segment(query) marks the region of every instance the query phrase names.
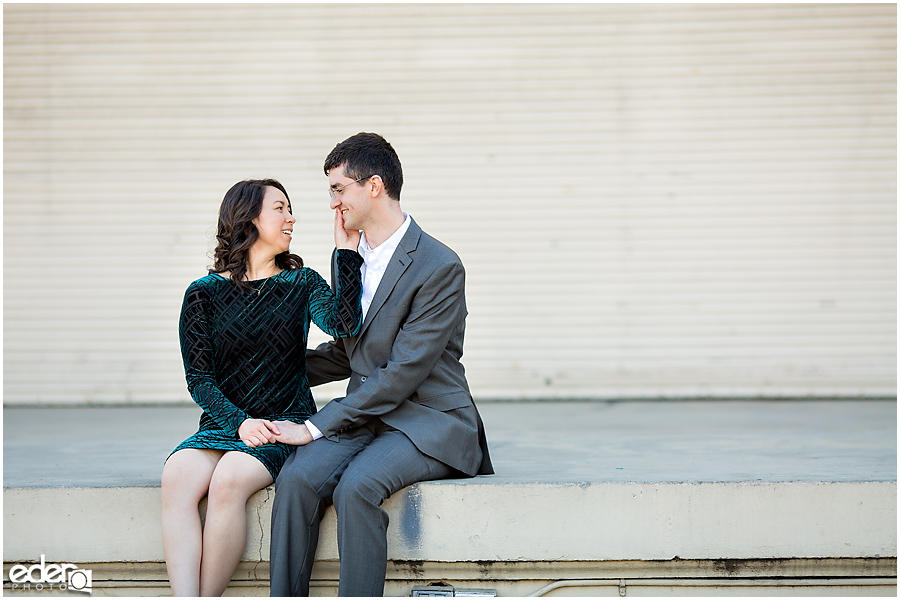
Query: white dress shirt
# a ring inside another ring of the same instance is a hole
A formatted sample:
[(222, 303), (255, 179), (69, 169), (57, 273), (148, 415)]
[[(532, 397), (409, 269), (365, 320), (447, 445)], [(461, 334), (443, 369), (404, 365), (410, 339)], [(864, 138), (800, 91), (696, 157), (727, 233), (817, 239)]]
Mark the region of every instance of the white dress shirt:
[[(386, 270), (387, 265), (412, 222), (407, 212), (403, 212), (405, 220), (401, 226), (386, 240), (374, 249), (370, 247), (364, 232), (360, 232), (360, 241), (357, 249), (364, 262), (360, 268), (363, 286), (362, 293), (362, 316), (364, 320), (382, 278)], [(308, 419), (305, 423), (314, 440), (321, 438), (323, 434)]]
[(364, 260), (361, 270), (363, 287), (362, 292), (362, 314), (364, 320), (382, 278), (386, 270), (387, 265), (409, 227), (411, 221), (409, 215), (403, 212), (405, 219), (402, 225), (386, 240), (374, 249), (370, 247), (364, 232), (360, 232), (360, 241), (357, 250)]

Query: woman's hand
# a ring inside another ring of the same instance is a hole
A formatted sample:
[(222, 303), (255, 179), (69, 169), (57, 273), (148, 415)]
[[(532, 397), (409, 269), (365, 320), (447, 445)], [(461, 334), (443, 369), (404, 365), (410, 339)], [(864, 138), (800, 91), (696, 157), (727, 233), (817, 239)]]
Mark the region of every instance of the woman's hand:
[(313, 438), (305, 424), (300, 424), (290, 421), (274, 421), (273, 424), (277, 426), (281, 433), (277, 434), (275, 440), (290, 445), (302, 446), (312, 442)]
[(344, 227), (343, 216), (339, 207), (335, 209), (334, 226), (334, 238), (336, 248), (347, 249), (357, 251), (360, 239), (360, 234), (358, 230), (347, 231)]
[(280, 433), (279, 429), (273, 422), (263, 419), (254, 419), (248, 418), (243, 421), (239, 427), (238, 433), (241, 440), (249, 447), (257, 447), (265, 444), (274, 442), (276, 438)]

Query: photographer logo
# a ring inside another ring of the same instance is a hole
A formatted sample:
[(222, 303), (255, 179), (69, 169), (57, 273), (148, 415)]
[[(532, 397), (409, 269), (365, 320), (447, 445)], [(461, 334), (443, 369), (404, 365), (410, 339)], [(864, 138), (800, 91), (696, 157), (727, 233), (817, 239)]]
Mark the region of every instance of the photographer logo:
[(82, 592), (90, 594), (92, 590), (92, 570), (80, 569), (75, 565), (68, 563), (58, 564), (46, 563), (45, 557), (42, 553), (40, 563), (29, 566), (18, 564), (10, 568), (8, 575), (12, 590), (68, 590)]

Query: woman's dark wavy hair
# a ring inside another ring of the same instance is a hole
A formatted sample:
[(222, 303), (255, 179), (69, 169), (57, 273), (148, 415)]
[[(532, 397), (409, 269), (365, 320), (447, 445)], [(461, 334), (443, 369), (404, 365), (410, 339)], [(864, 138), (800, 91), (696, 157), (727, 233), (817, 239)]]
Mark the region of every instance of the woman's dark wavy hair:
[[(230, 270), (230, 277), (240, 288), (253, 289), (245, 279), (250, 249), (259, 237), (258, 230), (253, 222), (261, 213), (266, 187), (273, 187), (281, 191), (290, 202), (287, 192), (281, 183), (273, 179), (247, 180), (236, 183), (226, 193), (220, 206), (217, 233), (217, 246), (214, 252), (214, 264), (209, 273), (221, 273)], [(275, 265), (283, 269), (297, 269), (303, 267), (303, 261), (301, 257), (287, 251), (275, 256)]]

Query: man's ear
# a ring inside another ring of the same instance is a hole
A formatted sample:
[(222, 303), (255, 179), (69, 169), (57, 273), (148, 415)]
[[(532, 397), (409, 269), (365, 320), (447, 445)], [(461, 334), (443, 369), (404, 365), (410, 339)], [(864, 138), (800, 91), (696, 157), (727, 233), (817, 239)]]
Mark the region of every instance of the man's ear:
[(380, 195), (384, 190), (384, 183), (380, 175), (373, 175), (369, 180), (370, 189), (371, 197), (374, 198)]

